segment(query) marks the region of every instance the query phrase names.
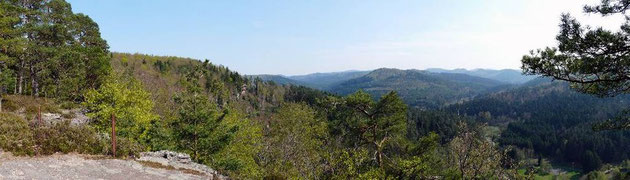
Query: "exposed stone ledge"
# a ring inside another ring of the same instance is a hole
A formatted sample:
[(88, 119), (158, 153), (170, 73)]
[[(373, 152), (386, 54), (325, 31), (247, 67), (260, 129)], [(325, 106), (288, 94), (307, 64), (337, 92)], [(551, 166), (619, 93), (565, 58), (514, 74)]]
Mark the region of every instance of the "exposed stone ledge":
[(162, 151), (148, 152), (142, 152), (137, 160), (140, 161), (147, 162), (158, 163), (164, 166), (168, 166), (172, 167), (176, 169), (182, 169), (191, 170), (203, 173), (215, 179), (224, 180), (229, 178), (220, 174), (215, 170), (204, 165), (193, 162), (191, 158), (188, 154), (175, 152), (171, 151), (163, 150)]

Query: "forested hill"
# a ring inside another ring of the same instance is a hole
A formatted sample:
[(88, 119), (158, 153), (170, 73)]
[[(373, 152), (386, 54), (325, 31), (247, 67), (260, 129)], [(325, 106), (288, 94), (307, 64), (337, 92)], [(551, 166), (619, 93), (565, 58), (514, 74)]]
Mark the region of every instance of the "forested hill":
[(288, 84), (299, 85), (308, 87), (320, 90), (327, 90), (332, 87), (348, 80), (360, 77), (366, 75), (371, 71), (344, 71), (342, 72), (318, 73), (303, 75), (288, 76), (280, 75), (259, 74), (261, 75), (248, 75), (247, 77), (251, 79), (259, 78), (265, 81), (272, 81), (276, 83), (284, 85)]
[(375, 70), (364, 76), (346, 81), (330, 88), (330, 91), (338, 94), (345, 95), (362, 89), (375, 97), (379, 97), (386, 93), (393, 91), (398, 92), (405, 102), (411, 106), (425, 108), (437, 108), (449, 104), (458, 102), (493, 90), (506, 85), (505, 83), (489, 79), (454, 73), (431, 73), (426, 71), (412, 70), (403, 70), (382, 68)]
[(274, 75), (266, 74), (262, 74), (260, 75), (247, 75), (246, 77), (253, 80), (254, 80), (258, 78), (260, 79), (258, 80), (269, 81), (282, 85), (290, 85), (288, 84), (296, 85), (300, 85), (309, 86), (304, 82), (300, 81), (292, 79), (291, 79), (288, 77), (281, 75)]
[(591, 95), (582, 94), (570, 89), (568, 84), (564, 82), (554, 81), (544, 78), (538, 78), (525, 84), (521, 87), (505, 91), (480, 96), (470, 101), (448, 107), (451, 112), (474, 116), (495, 125), (501, 125), (507, 128), (502, 133), (499, 142), (504, 145), (515, 145), (524, 149), (534, 149), (536, 153), (540, 154), (560, 162), (576, 163), (588, 171), (599, 168), (604, 163), (617, 163), (630, 157), (630, 153), (626, 150), (630, 148), (630, 133), (626, 131), (612, 131), (596, 132), (592, 130), (592, 124), (616, 116), (619, 112), (630, 104), (630, 96), (621, 96), (613, 98), (598, 98)]
[[(346, 95), (361, 90), (366, 92), (377, 98), (391, 91), (396, 91), (404, 100), (408, 104), (413, 107), (435, 109), (450, 104), (462, 101), (478, 95), (503, 89), (510, 87), (515, 86), (513, 83), (481, 77), (480, 76), (484, 74), (469, 75), (464, 73), (440, 72), (433, 72), (417, 70), (405, 70), (383, 68), (372, 71), (351, 71), (328, 73), (319, 73), (297, 76), (267, 75), (257, 75), (247, 76), (253, 79), (258, 78), (264, 81), (272, 81), (278, 84), (289, 84), (305, 86), (341, 95)], [(514, 70), (504, 71), (512, 76)], [(501, 76), (502, 71), (493, 75)]]
[(306, 86), (322, 90), (326, 90), (345, 81), (363, 76), (369, 73), (371, 71), (345, 71), (341, 72), (321, 73), (316, 73), (304, 75), (289, 76), (288, 78), (301, 82)]
[(525, 83), (531, 80), (536, 78), (536, 76), (531, 76), (523, 75), (520, 70), (508, 69), (497, 70), (487, 69), (476, 69), (472, 70), (462, 69), (455, 69), (451, 70), (436, 68), (430, 68), (425, 71), (440, 73), (457, 73), (486, 78), (495, 80), (507, 83), (516, 84), (520, 84)]
[(142, 54), (112, 53), (111, 64), (114, 72), (124, 76), (129, 76), (141, 82), (145, 89), (151, 93), (152, 99), (156, 102), (155, 111), (164, 117), (174, 118), (176, 111), (172, 107), (176, 105), (174, 97), (186, 89), (185, 81), (187, 77), (193, 75), (203, 77), (199, 80), (204, 92), (210, 95), (210, 99), (221, 107), (230, 105), (242, 110), (253, 116), (270, 110), (283, 102), (314, 102), (316, 97), (324, 97), (324, 93), (316, 90), (292, 85), (284, 85), (266, 81), (262, 78), (248, 78), (221, 65), (215, 65), (208, 61), (169, 56), (155, 56)]

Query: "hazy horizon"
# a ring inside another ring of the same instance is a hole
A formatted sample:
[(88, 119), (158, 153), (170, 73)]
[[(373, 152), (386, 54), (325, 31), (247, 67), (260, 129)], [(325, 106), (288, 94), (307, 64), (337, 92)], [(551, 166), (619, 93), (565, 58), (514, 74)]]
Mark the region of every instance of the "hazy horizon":
[[(302, 76), (316, 74), (337, 73), (351, 72), (372, 71), (382, 68), (377, 68), (375, 69), (358, 70), (354, 69), (337, 71), (336, 71), (314, 72), (302, 74), (288, 74), (290, 75), (284, 74), (244, 74), (247, 75), (277, 75), (289, 77), (294, 76)], [(454, 70), (464, 70), (468, 71), (485, 70), (494, 70), (498, 71), (503, 70), (510, 70), (521, 71), (520, 69), (504, 68), (500, 69), (482, 68), (474, 68), (470, 69), (464, 68), (433, 68), (429, 67), (429, 68), (420, 69), (412, 68), (408, 69), (398, 68), (393, 68), (391, 69), (408, 70), (421, 70), (438, 69), (451, 71)]]
[(176, 3), (162, 0), (147, 2), (114, 0), (108, 1), (86, 1), (70, 0), (74, 11), (87, 14), (100, 25), (102, 35), (109, 43), (111, 51), (209, 59), (213, 63), (223, 65), (244, 74), (267, 74), (300, 75), (321, 72), (334, 72), (350, 70), (371, 70), (381, 68), (414, 69), (440, 68), (447, 69), (519, 69), (521, 57), (533, 49), (554, 45), (561, 13), (568, 12), (590, 25), (617, 29), (622, 17), (603, 19), (593, 15), (588, 16), (581, 13), (583, 4), (593, 4), (598, 1), (545, 1), (541, 0), (529, 1), (404, 1), (389, 2), (335, 1), (297, 2), (291, 1), (255, 2), (239, 1), (215, 2), (196, 0)]

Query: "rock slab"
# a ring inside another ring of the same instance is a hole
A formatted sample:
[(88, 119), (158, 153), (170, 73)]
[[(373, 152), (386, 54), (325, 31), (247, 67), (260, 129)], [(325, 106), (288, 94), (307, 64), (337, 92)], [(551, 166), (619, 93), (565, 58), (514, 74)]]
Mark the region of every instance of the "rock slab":
[(217, 179), (217, 177), (196, 173), (191, 173), (181, 170), (146, 166), (145, 164), (134, 160), (108, 159), (102, 157), (98, 157), (76, 154), (55, 155), (39, 157), (16, 157), (6, 153), (0, 152), (0, 179), (91, 179), (130, 179), (149, 180), (168, 179), (185, 180), (208, 179)]
[(220, 174), (215, 170), (204, 165), (196, 163), (194, 163), (189, 155), (182, 153), (175, 152), (171, 151), (163, 150), (162, 151), (148, 152), (142, 152), (137, 160), (139, 161), (146, 162), (158, 163), (164, 166), (172, 167), (176, 169), (182, 169), (191, 170), (203, 173), (215, 179), (221, 179), (219, 180), (229, 179), (229, 178)]

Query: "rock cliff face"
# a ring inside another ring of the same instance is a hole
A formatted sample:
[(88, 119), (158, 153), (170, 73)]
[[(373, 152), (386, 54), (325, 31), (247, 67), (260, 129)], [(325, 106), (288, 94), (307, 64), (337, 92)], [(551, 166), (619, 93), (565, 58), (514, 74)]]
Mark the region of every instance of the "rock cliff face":
[(220, 174), (215, 170), (208, 167), (202, 164), (194, 163), (189, 155), (182, 153), (175, 152), (171, 151), (161, 150), (163, 151), (149, 152), (142, 152), (137, 160), (141, 162), (148, 162), (157, 163), (163, 166), (167, 167), (171, 167), (175, 169), (179, 169), (190, 170), (198, 172), (206, 175), (215, 179), (224, 180), (229, 178)]

